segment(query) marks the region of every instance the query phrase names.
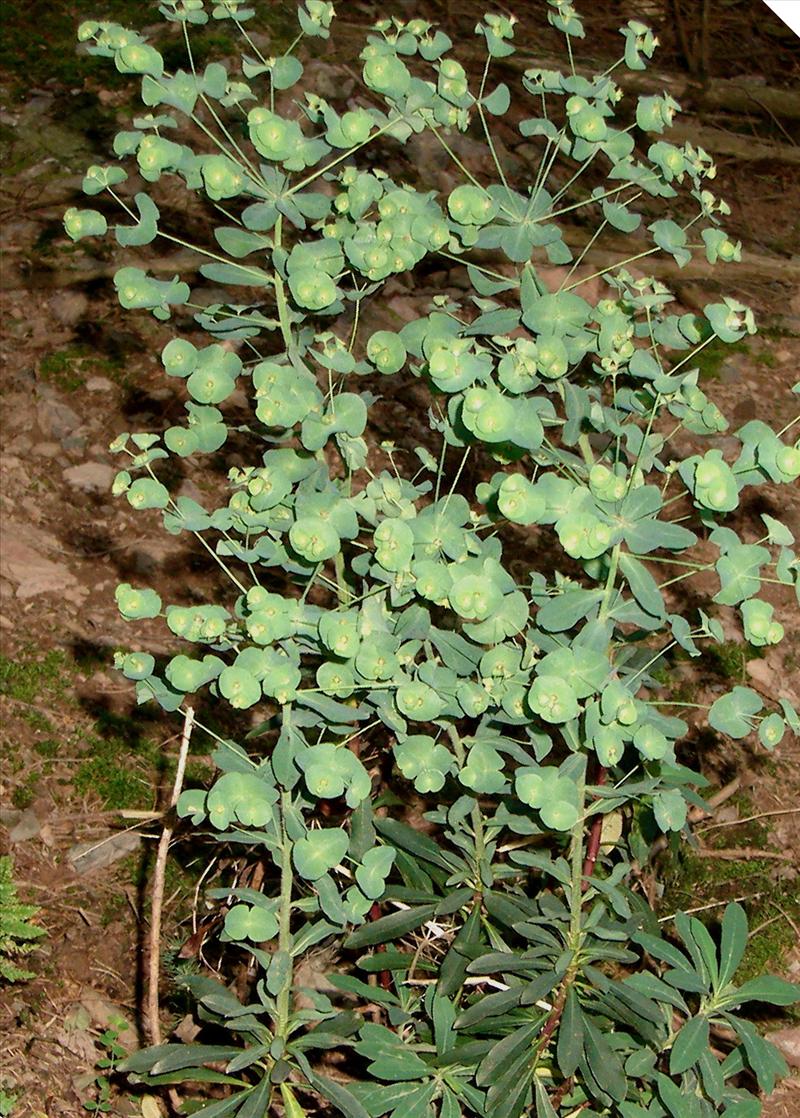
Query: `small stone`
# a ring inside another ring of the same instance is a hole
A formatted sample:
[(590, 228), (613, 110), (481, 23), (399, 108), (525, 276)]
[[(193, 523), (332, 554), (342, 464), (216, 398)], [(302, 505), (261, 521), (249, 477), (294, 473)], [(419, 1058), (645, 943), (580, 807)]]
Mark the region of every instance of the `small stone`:
[(48, 396), (41, 400), (37, 406), (37, 420), (40, 428), (45, 435), (57, 440), (64, 440), (81, 426), (82, 419), (74, 410), (53, 396)]
[(110, 466), (103, 463), (93, 462), (87, 462), (82, 464), (68, 468), (63, 471), (64, 480), (71, 486), (85, 492), (108, 494), (116, 471)]
[(41, 827), (41, 823), (33, 809), (29, 808), (22, 812), (18, 820), (9, 832), (9, 839), (11, 843), (20, 843), (31, 839), (39, 835)]
[(105, 839), (77, 844), (68, 851), (67, 858), (76, 872), (83, 875), (108, 866), (136, 850), (141, 842), (141, 836), (135, 832), (123, 831), (109, 836)]
[(777, 1047), (791, 1067), (800, 1068), (800, 1027), (792, 1027), (779, 1030), (768, 1034), (768, 1040)]
[(110, 392), (114, 390), (114, 383), (107, 378), (98, 376), (93, 376), (86, 381), (85, 388), (91, 392)]
[(53, 458), (59, 455), (61, 451), (60, 445), (55, 442), (42, 442), (36, 444), (32, 447), (31, 454), (38, 457)]
[(783, 653), (780, 648), (773, 648), (765, 656), (749, 660), (746, 664), (746, 671), (749, 678), (755, 682), (767, 696), (776, 699), (784, 698), (795, 706), (798, 702), (798, 693), (794, 685), (793, 672), (787, 670), (784, 664)]
[(19, 435), (10, 442), (7, 448), (9, 452), (15, 455), (26, 455), (31, 449), (32, 445), (32, 441), (28, 435)]
[(62, 449), (68, 452), (78, 453), (82, 453), (86, 450), (87, 441), (84, 436), (73, 434), (66, 437), (61, 440)]
[(69, 600), (81, 600), (88, 592), (80, 585), (65, 564), (46, 559), (42, 553), (44, 546), (49, 546), (49, 539), (29, 525), (19, 525), (16, 529), (9, 521), (5, 527), (5, 536), (0, 557), (0, 574), (16, 585), (16, 598), (25, 599), (45, 593), (52, 593)]

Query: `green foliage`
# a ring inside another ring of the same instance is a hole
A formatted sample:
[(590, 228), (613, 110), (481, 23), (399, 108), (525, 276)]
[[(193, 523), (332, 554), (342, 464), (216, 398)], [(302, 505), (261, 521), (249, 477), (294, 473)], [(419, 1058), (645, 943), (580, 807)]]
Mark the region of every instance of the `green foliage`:
[(64, 653), (57, 650), (50, 650), (40, 657), (34, 657), (33, 650), (26, 649), (21, 656), (12, 658), (4, 655), (0, 656), (0, 694), (8, 695), (12, 699), (27, 704), (33, 704), (41, 700), (43, 696), (53, 694), (64, 682), (68, 661)]
[(122, 361), (117, 357), (102, 358), (88, 346), (74, 345), (46, 354), (42, 359), (39, 366), (39, 373), (42, 379), (67, 392), (77, 391), (85, 385), (87, 379), (92, 376), (102, 376), (124, 386), (128, 383)]
[[(166, 375), (185, 380), (186, 420), (161, 433), (125, 432), (111, 446), (124, 460), (113, 489), (136, 509), (155, 510), (170, 533), (196, 536), (228, 580), (219, 600), (170, 605), (151, 588), (120, 584), (116, 599), (125, 622), (162, 620), (181, 645), (165, 665), (145, 651), (118, 652), (117, 664), (140, 698), (176, 712), (207, 695), (232, 718), (247, 710), (241, 741), (217, 737), (215, 783), (183, 792), (177, 811), (219, 843), (255, 848), (266, 871), (260, 889), (237, 884), (210, 892), (226, 905), (221, 941), (243, 949), (261, 969), (248, 1003), (204, 973), (182, 980), (220, 1044), (166, 1044), (131, 1055), (121, 1068), (145, 1087), (188, 1080), (231, 1087), (206, 1114), (305, 1113), (297, 1095), (316, 1094), (345, 1118), (590, 1115), (750, 1118), (760, 1107), (747, 1083), (768, 1091), (785, 1065), (736, 1009), (752, 1000), (787, 1006), (798, 988), (767, 977), (734, 984), (747, 940), (747, 916), (737, 904), (727, 907), (716, 939), (699, 921), (678, 913), (669, 939), (636, 888), (632, 870), (659, 831), (681, 835), (703, 779), (675, 759), (688, 725), (651, 694), (658, 663), (676, 645), (690, 657), (727, 640), (719, 605), (737, 610), (751, 642), (778, 643), (784, 630), (759, 594), (767, 581), (800, 591), (792, 533), (771, 517), (763, 539), (743, 538), (729, 525), (745, 487), (797, 481), (800, 447), (757, 420), (717, 442), (728, 421), (697, 385), (704, 348), (734, 345), (756, 330), (751, 310), (731, 297), (708, 305), (703, 316), (675, 313), (670, 288), (626, 267), (658, 253), (684, 266), (698, 250), (720, 267), (740, 256), (720, 224), (729, 209), (706, 188), (715, 168), (702, 148), (659, 140), (679, 106), (667, 95), (626, 104), (610, 70), (589, 80), (574, 71), (571, 44), (585, 33), (568, 0), (548, 0), (547, 19), (567, 37), (566, 72), (527, 68), (516, 91), (493, 77), (492, 60), (515, 53), (515, 20), (488, 14), (476, 29), (488, 57), (478, 86), (457, 61), (450, 38), (425, 20), (379, 19), (361, 53), (363, 87), (345, 113), (307, 87), (293, 49), (300, 37), (329, 38), (333, 5), (309, 0), (298, 11), (300, 35), (280, 57), (264, 58), (247, 27), (258, 11), (235, 1), (167, 0), (159, 9), (187, 45), (186, 68), (175, 69), (136, 31), (88, 20), (78, 32), (89, 52), (140, 78), (146, 113), (116, 137), (113, 151), (148, 183), (164, 178), (210, 200), (216, 243), (199, 247), (202, 277), (231, 293), (228, 301), (202, 307), (185, 282), (126, 265), (114, 278), (121, 305), (175, 325), (161, 358)], [(116, 164), (88, 169), (83, 188), (99, 209), (67, 214), (69, 236), (110, 232), (122, 246), (178, 241), (146, 191), (132, 197)], [(398, 330), (367, 328), (385, 282), (438, 255), (463, 266), (471, 289), (459, 302), (441, 294)], [(427, 443), (411, 454), (369, 444), (370, 386), (397, 375), (416, 379), (429, 404)], [(769, 749), (800, 722), (789, 702), (768, 710), (754, 690), (738, 684), (708, 708), (708, 724), (734, 739), (754, 734)], [(241, 452), (217, 508), (171, 494), (157, 463), (218, 452), (234, 429)], [(584, 207), (598, 237), (605, 225), (637, 237), (628, 256), (601, 270), (605, 290), (593, 301), (559, 217)], [(399, 181), (376, 164), (377, 141), (398, 146), (423, 133), (453, 158), (457, 183), (445, 193)], [(542, 153), (537, 174), (515, 184), (494, 148), (492, 120), (511, 110), (526, 105), (519, 129)], [(195, 63), (193, 31), (218, 19), (245, 38), (240, 70)], [(354, 1009), (317, 990), (296, 1001), (300, 962), (322, 942), (345, 961), (330, 981)], [(509, 568), (509, 524), (536, 531), (551, 570)], [(497, 177), (462, 166), (447, 138), (475, 124)], [(641, 71), (657, 45), (649, 29), (629, 21), (620, 64)], [(710, 614), (681, 603), (680, 583), (704, 572), (717, 582)], [(709, 449), (677, 462), (669, 458), (665, 433), (676, 422)], [(347, 1086), (322, 1074), (318, 1051), (334, 1047), (353, 1071)], [(613, 813), (623, 823), (619, 841), (604, 851), (600, 826)], [(736, 1037), (722, 1061), (708, 1043), (712, 1025)], [(230, 415), (234, 393), (252, 400), (250, 416)], [(413, 784), (424, 827), (404, 809)], [(364, 1023), (365, 1006), (380, 1006), (381, 1020)]]
[(24, 981), (33, 977), (33, 972), (18, 966), (16, 960), (33, 952), (37, 939), (46, 934), (45, 929), (33, 922), (40, 910), (37, 906), (20, 903), (13, 877), (13, 868), (10, 856), (0, 856), (0, 983), (10, 983)]
[(94, 1078), (92, 1098), (84, 1100), (83, 1107), (87, 1111), (102, 1114), (112, 1113), (115, 1107), (114, 1094), (110, 1077), (114, 1075), (121, 1061), (127, 1054), (125, 1047), (119, 1042), (120, 1028), (126, 1028), (125, 1023), (118, 1018), (114, 1018), (110, 1026), (101, 1033), (98, 1040), (106, 1053), (98, 1059), (96, 1065), (97, 1073)]
[(18, 1094), (7, 1091), (0, 1085), (0, 1117), (5, 1118), (13, 1114), (16, 1105), (21, 1097)]

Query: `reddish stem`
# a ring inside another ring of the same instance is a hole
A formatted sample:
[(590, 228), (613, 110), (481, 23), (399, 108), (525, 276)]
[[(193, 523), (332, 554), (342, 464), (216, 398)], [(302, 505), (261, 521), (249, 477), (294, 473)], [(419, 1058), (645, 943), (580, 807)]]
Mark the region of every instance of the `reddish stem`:
[[(391, 989), (392, 981), (392, 975), (390, 970), (381, 970), (378, 975), (378, 980), (381, 987), (385, 990)], [(368, 919), (373, 922), (381, 918), (381, 906), (377, 901), (371, 906)]]
[[(588, 838), (586, 852), (582, 872), (583, 879), (582, 886), (582, 893), (589, 888), (589, 881), (594, 871), (599, 852), (602, 837), (603, 815), (598, 813), (592, 821)], [(605, 784), (607, 776), (607, 769), (598, 764), (594, 782), (595, 786)]]

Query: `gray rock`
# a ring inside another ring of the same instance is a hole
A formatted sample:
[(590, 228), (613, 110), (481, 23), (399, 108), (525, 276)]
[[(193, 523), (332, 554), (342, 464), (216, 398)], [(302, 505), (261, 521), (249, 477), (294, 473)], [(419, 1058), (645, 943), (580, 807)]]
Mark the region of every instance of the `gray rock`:
[(72, 487), (89, 493), (108, 493), (115, 475), (115, 471), (111, 466), (97, 462), (88, 462), (65, 469), (63, 473), (64, 480)]
[(9, 832), (9, 839), (11, 843), (20, 843), (31, 839), (39, 835), (41, 828), (41, 823), (33, 809), (29, 808), (21, 812), (19, 818)]
[(0, 575), (16, 585), (16, 598), (25, 599), (42, 594), (56, 594), (59, 598), (79, 602), (89, 593), (78, 584), (77, 580), (65, 564), (46, 558), (44, 552), (58, 548), (58, 542), (29, 524), (6, 521), (3, 546), (0, 552)]
[(748, 371), (753, 359), (747, 355), (741, 354), (733, 354), (726, 359), (720, 368), (719, 377), (721, 383), (726, 384), (737, 383), (741, 381), (744, 373)]
[(82, 418), (71, 407), (59, 400), (54, 394), (46, 393), (37, 405), (37, 420), (42, 433), (56, 440), (60, 441), (65, 439), (81, 426)]
[(61, 440), (61, 445), (64, 450), (68, 452), (72, 452), (72, 456), (81, 455), (85, 452), (87, 444), (87, 440), (84, 436), (76, 434), (71, 434)]
[(112, 381), (104, 377), (95, 376), (88, 379), (85, 386), (88, 391), (93, 392), (110, 392), (114, 390), (114, 385)]
[(108, 866), (136, 850), (142, 839), (138, 833), (130, 831), (123, 831), (98, 841), (77, 844), (68, 851), (67, 858), (76, 872), (83, 875)]
[(144, 541), (139, 545), (127, 551), (127, 557), (134, 572), (144, 577), (151, 577), (179, 553), (180, 546), (177, 540), (171, 536), (164, 539), (155, 539)]
[(777, 1047), (791, 1067), (800, 1069), (800, 1027), (789, 1027), (768, 1034), (768, 1040)]
[(57, 457), (60, 453), (61, 449), (59, 444), (55, 442), (39, 442), (32, 447), (31, 454), (38, 457), (51, 458)]
[(305, 64), (305, 74), (309, 89), (313, 89), (318, 95), (326, 99), (336, 101), (350, 96), (353, 91), (355, 84), (353, 79), (344, 75), (341, 68), (330, 64), (320, 59), (313, 59)]

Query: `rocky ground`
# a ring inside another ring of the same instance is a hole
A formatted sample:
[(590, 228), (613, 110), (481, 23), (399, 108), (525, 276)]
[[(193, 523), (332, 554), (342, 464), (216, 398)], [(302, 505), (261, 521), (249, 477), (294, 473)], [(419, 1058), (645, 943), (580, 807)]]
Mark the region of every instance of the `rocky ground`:
[[(0, 1115), (4, 1092), (18, 1099), (13, 1115), (73, 1116), (104, 1099), (101, 1060), (115, 1034), (127, 1050), (139, 1043), (142, 966), (153, 819), (168, 785), (176, 747), (174, 722), (134, 708), (129, 689), (112, 671), (113, 650), (130, 640), (112, 599), (118, 581), (142, 579), (170, 598), (190, 587), (205, 595), (217, 577), (201, 557), (108, 493), (115, 466), (106, 446), (119, 431), (161, 428), (180, 410), (180, 400), (164, 380), (156, 356), (170, 332), (147, 317), (122, 313), (108, 287), (119, 258), (73, 246), (61, 232), (60, 215), (76, 196), (83, 167), (105, 150), (129, 103), (124, 85), (104, 90), (76, 64), (50, 79), (30, 57), (25, 75), (8, 69), (0, 101), (0, 131), (6, 175), (0, 195), (4, 248), (0, 345), (3, 422), (0, 581), (0, 710), (4, 730), (0, 774), (0, 850), (11, 849), (21, 895), (39, 905), (47, 935), (29, 960), (36, 978), (0, 993)], [(786, 739), (774, 753), (709, 737), (692, 739), (704, 771), (724, 790), (716, 814), (698, 827), (698, 848), (660, 862), (651, 883), (665, 913), (682, 906), (707, 911), (733, 897), (745, 897), (752, 917), (751, 967), (800, 977), (798, 882), (800, 743)], [(759, 337), (730, 351), (707, 353), (702, 386), (736, 425), (754, 417), (781, 424), (793, 418), (790, 387), (800, 365), (800, 295), (790, 282), (745, 273), (733, 292), (754, 306), (764, 329)], [(733, 229), (751, 251), (774, 260), (776, 273), (798, 251), (792, 168), (777, 162), (747, 163), (722, 157), (718, 191), (734, 203)], [(741, 639), (686, 669), (686, 692), (701, 703), (735, 680), (746, 681), (769, 698), (800, 702), (800, 627), (787, 616), (787, 641), (761, 657)], [(192, 850), (181, 850), (169, 873), (165, 957), (166, 975), (192, 963), (176, 956), (193, 931), (200, 866)], [(396, 281), (385, 312), (393, 322), (416, 316), (435, 292), (458, 291), (458, 269), (426, 275), (424, 288)], [(372, 438), (421, 441), (408, 416), (414, 386), (406, 384), (386, 396)], [(764, 510), (779, 514), (800, 538), (800, 492), (783, 491), (741, 511), (745, 528)], [(199, 499), (237, 460), (223, 455), (211, 476), (191, 469), (171, 480), (173, 490)], [(344, 97), (353, 83), (344, 60), (330, 53), (312, 63), (317, 80)], [(800, 1107), (800, 1080), (788, 1080), (768, 1104), (767, 1118), (790, 1118)], [(793, 1067), (800, 1067), (800, 1037), (795, 1017), (769, 1023)], [(677, 278), (679, 296), (688, 309), (703, 305), (710, 290), (702, 277)], [(410, 155), (447, 186), (449, 168), (422, 149)], [(141, 1101), (114, 1096), (113, 1114), (140, 1113)], [(191, 1036), (186, 1007), (172, 1001), (173, 1022)], [(469, 21), (473, 10), (442, 4), (444, 19)], [(364, 21), (374, 6), (354, 3), (345, 18)], [(192, 758), (193, 774), (202, 774), (206, 760), (201, 742)], [(526, 156), (508, 138), (507, 157), (523, 167)], [(59, 19), (87, 5), (56, 5)], [(786, 612), (791, 599), (778, 593), (774, 602)], [(271, 30), (277, 44), (286, 30), (281, 22)], [(477, 155), (465, 138), (463, 159)]]

